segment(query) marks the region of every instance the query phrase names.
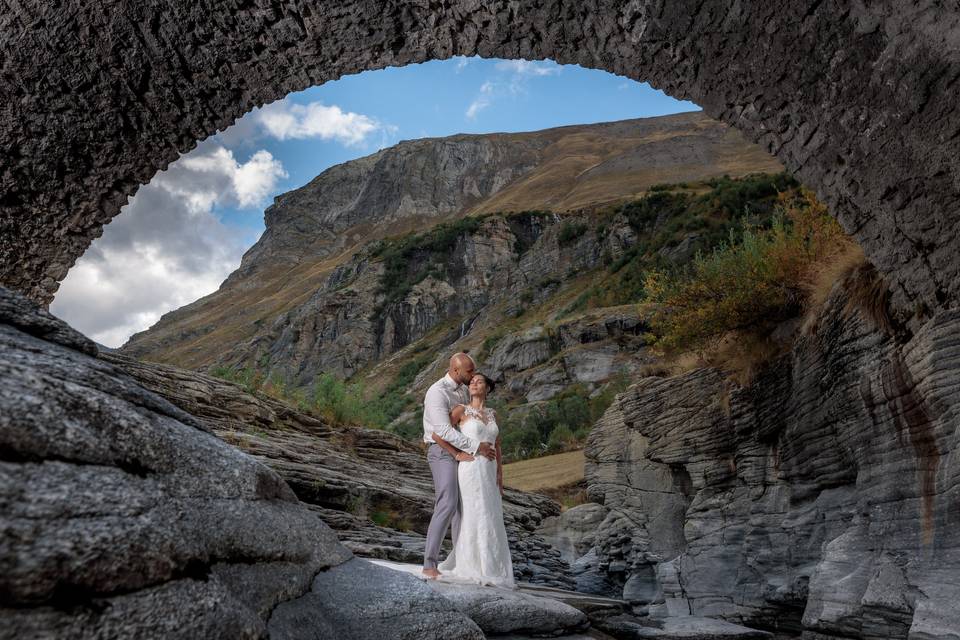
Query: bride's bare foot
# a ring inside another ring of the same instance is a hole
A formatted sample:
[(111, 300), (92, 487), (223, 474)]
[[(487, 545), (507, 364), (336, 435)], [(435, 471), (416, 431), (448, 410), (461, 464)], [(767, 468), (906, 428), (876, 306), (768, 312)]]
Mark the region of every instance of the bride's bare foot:
[(438, 579), (441, 575), (437, 569), (433, 568), (424, 568), (422, 572), (423, 576), (424, 576), (430, 579)]

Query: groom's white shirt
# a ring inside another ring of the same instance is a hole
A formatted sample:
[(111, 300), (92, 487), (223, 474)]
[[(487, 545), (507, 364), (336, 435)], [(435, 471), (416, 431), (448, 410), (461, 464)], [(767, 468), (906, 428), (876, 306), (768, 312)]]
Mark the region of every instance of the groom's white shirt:
[(434, 433), (460, 450), (475, 454), (480, 442), (463, 434), (451, 425), (449, 415), (454, 406), (458, 404), (467, 404), (469, 400), (467, 387), (458, 383), (448, 374), (433, 384), (427, 391), (424, 402), (423, 424), (424, 430), (424, 442), (431, 444), (435, 443), (431, 435)]

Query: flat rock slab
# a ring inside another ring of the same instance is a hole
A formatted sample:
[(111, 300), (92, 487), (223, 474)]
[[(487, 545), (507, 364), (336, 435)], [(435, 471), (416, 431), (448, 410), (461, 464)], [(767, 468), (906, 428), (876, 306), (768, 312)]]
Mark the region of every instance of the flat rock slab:
[[(453, 603), (454, 607), (475, 622), (485, 633), (494, 635), (515, 634), (533, 634), (539, 636), (557, 636), (573, 634), (586, 630), (590, 625), (586, 615), (574, 607), (551, 597), (542, 597), (519, 590), (513, 590), (496, 587), (457, 583), (440, 580), (424, 580), (423, 584)], [(401, 572), (419, 575), (419, 566), (373, 560), (377, 564)]]
[(521, 583), (520, 588), (524, 592), (544, 598), (549, 598), (561, 601), (587, 614), (591, 619), (595, 616), (615, 615), (630, 612), (630, 605), (622, 600), (578, 592)]
[(605, 632), (621, 640), (646, 639), (651, 638), (659, 640), (772, 640), (774, 636), (768, 632), (749, 628), (721, 620), (694, 616), (658, 619), (646, 619), (626, 615), (608, 618), (598, 625)]
[(399, 571), (395, 571), (366, 560), (357, 558), (318, 574), (312, 583), (310, 592), (295, 600), (283, 603), (276, 607), (268, 624), (269, 636), (287, 638), (291, 640), (369, 640), (373, 638), (415, 640), (481, 640), (486, 637), (479, 627), (466, 615), (423, 581)]

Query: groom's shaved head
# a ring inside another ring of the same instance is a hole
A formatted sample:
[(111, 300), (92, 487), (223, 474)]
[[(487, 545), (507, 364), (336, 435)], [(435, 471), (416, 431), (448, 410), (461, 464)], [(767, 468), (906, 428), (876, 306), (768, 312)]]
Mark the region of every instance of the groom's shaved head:
[(464, 352), (460, 352), (453, 355), (450, 360), (448, 372), (452, 378), (461, 384), (468, 384), (473, 376), (475, 368), (475, 363), (472, 357), (468, 354)]
[(463, 366), (469, 363), (475, 366), (475, 362), (472, 357), (468, 354), (464, 352), (460, 352), (453, 355), (450, 360), (450, 364), (451, 368), (457, 366)]

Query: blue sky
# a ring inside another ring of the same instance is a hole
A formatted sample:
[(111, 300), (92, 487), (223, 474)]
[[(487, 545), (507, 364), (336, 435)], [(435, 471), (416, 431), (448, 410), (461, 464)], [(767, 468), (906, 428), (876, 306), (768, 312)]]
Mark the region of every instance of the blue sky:
[(604, 72), (553, 63), (458, 58), (367, 72), (305, 90), (247, 114), (228, 129), (203, 141), (141, 189), (66, 277), (50, 310), (95, 340), (112, 347), (121, 345), (132, 333), (149, 327), (164, 313), (214, 291), (263, 231), (263, 210), (275, 196), (301, 186), (328, 167), (375, 152), (402, 140), (455, 134), (528, 131), (566, 125), (610, 121), (698, 110), (695, 104), (675, 100), (648, 86)]

